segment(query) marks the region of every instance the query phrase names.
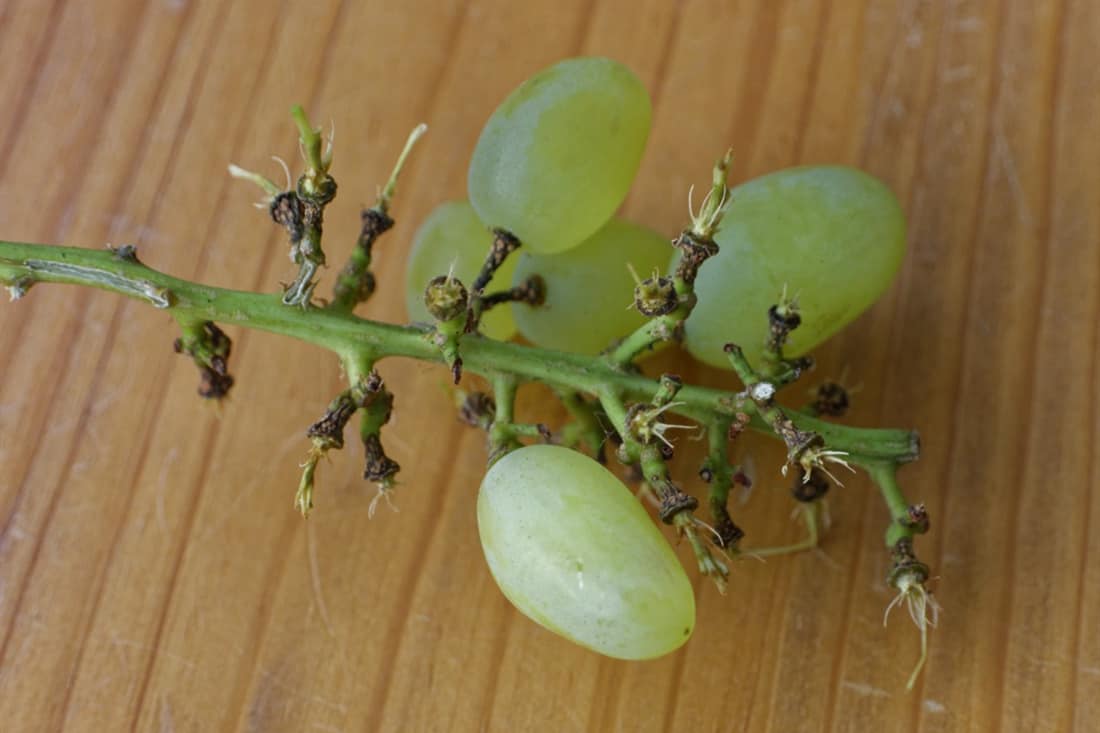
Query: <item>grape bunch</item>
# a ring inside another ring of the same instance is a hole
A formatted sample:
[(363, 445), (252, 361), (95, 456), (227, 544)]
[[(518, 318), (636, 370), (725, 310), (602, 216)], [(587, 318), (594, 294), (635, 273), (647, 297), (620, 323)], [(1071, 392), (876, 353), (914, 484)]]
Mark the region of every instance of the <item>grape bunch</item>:
[[(896, 199), (883, 184), (855, 169), (815, 165), (780, 171), (728, 188), (731, 152), (719, 158), (697, 208), (689, 191), (688, 224), (671, 238), (616, 215), (638, 171), (649, 132), (651, 104), (643, 84), (623, 65), (604, 58), (576, 58), (550, 66), (517, 88), (489, 117), (469, 163), (468, 200), (443, 203), (422, 223), (410, 252), (405, 283), (410, 325), (380, 323), (353, 313), (377, 288), (372, 266), (376, 241), (396, 224), (390, 213), (402, 167), (426, 126), (415, 127), (373, 206), (362, 209), (359, 235), (326, 300), (315, 293), (327, 261), (323, 240), (326, 208), (336, 196), (332, 144), (298, 106), (292, 112), (305, 165), (297, 181), (280, 186), (259, 173), (231, 164), (230, 174), (260, 187), (267, 216), (285, 232), (297, 276), (276, 295), (212, 287), (161, 273), (142, 262), (131, 245), (105, 251), (0, 241), (0, 284), (18, 301), (37, 283), (69, 283), (108, 290), (169, 312), (182, 333), (173, 346), (199, 368), (201, 396), (220, 401), (237, 382), (229, 371), (230, 337), (218, 324), (263, 330), (314, 344), (336, 355), (348, 382), (306, 432), (310, 443), (293, 506), (309, 515), (320, 460), (345, 445), (345, 428), (356, 417), (365, 458), (364, 478), (379, 487), (368, 514), (395, 490), (400, 464), (387, 454), (381, 437), (394, 412), (395, 398), (375, 366), (384, 358), (401, 357), (446, 364), (456, 385), (473, 373), (488, 385), (454, 391), (460, 419), (487, 433), (489, 466), (477, 499), (477, 520), (488, 567), (506, 597), (529, 618), (576, 643), (614, 658), (643, 659), (667, 654), (687, 641), (696, 623), (693, 586), (638, 496), (689, 544), (701, 572), (724, 588), (731, 560), (742, 554), (765, 556), (811, 548), (818, 542), (822, 500), (842, 470), (861, 468), (872, 478), (890, 514), (884, 538), (892, 558), (887, 581), (897, 594), (921, 632), (922, 654), (909, 686), (922, 666), (937, 606), (928, 589), (930, 570), (914, 553), (914, 540), (931, 526), (925, 506), (908, 502), (897, 483), (896, 470), (920, 454), (916, 432), (839, 425), (849, 400), (844, 385), (826, 382), (798, 409), (781, 405), (777, 395), (814, 366), (806, 352), (859, 315), (888, 287), (905, 252), (905, 221)], [(729, 514), (729, 494), (750, 480), (730, 456), (740, 434), (749, 428), (771, 435), (787, 446), (783, 472), (807, 527), (807, 540), (782, 547), (740, 546), (744, 533)], [(741, 389), (717, 389), (684, 383), (677, 375), (646, 376), (640, 363), (649, 353), (677, 343), (704, 363), (733, 369)], [(707, 451), (697, 474), (707, 484), (703, 501), (680, 488), (670, 469), (676, 429), (690, 429)], [(515, 419), (516, 392), (530, 382), (549, 387), (571, 418), (557, 430)], [(604, 465), (612, 454), (638, 489), (637, 496)]]
[[(876, 300), (890, 284), (905, 252), (905, 221), (898, 202), (885, 185), (860, 171), (840, 166), (806, 166), (772, 173), (728, 190), (725, 183), (728, 155), (716, 166), (714, 184), (684, 232), (672, 239), (616, 215), (639, 168), (650, 126), (651, 104), (644, 86), (628, 68), (607, 58), (578, 58), (560, 62), (536, 74), (511, 93), (490, 116), (474, 149), (468, 172), (468, 201), (445, 202), (428, 217), (415, 236), (406, 273), (406, 303), (412, 321), (436, 322), (436, 337), (459, 379), (462, 339), (521, 337), (540, 347), (573, 354), (602, 355), (610, 366), (630, 371), (639, 357), (675, 340), (706, 364), (736, 369), (765, 422), (786, 441), (806, 496), (820, 498), (832, 464), (848, 464), (789, 422), (768, 393), (797, 378), (811, 363), (802, 355), (850, 322)], [(634, 467), (660, 502), (661, 515), (696, 543), (695, 520), (683, 520), (698, 503), (671, 483), (664, 462), (672, 453), (667, 412), (676, 410), (677, 379), (669, 376), (651, 404), (620, 405), (613, 396), (562, 395), (579, 428), (552, 438), (558, 444), (523, 445), (519, 437), (548, 437), (549, 431), (514, 425), (488, 395), (466, 396), (463, 418), (490, 431), (490, 467), (479, 492), (476, 516), (490, 571), (507, 598), (532, 620), (577, 643), (611, 657), (639, 660), (663, 655), (684, 644), (696, 622), (692, 587), (676, 557), (638, 500), (601, 462), (608, 437), (622, 462)], [(714, 459), (702, 474), (711, 481), (733, 481), (722, 442), (745, 426), (742, 415), (710, 427)], [(733, 553), (740, 537), (719, 490), (711, 503), (716, 547)], [(445, 303), (461, 302), (461, 312), (441, 308)], [(587, 447), (591, 457), (571, 448)]]

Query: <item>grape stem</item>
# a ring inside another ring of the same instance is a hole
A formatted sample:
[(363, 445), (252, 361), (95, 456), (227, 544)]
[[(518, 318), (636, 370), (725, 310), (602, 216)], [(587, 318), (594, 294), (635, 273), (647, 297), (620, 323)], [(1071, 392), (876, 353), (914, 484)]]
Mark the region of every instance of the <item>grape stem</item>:
[(496, 373), (488, 377), (493, 389), (493, 396), (496, 407), (495, 417), (489, 428), (489, 466), (511, 451), (522, 447), (512, 429), (514, 418), (514, 405), (518, 386), (515, 378), (508, 374)]
[(602, 464), (607, 462), (604, 447), (607, 437), (600, 421), (601, 414), (596, 403), (591, 402), (576, 391), (558, 389), (555, 394), (573, 419), (562, 430), (561, 443), (570, 448), (582, 443), (594, 458)]
[(708, 448), (708, 455), (699, 473), (701, 478), (708, 483), (708, 503), (719, 545), (726, 548), (735, 548), (743, 535), (743, 530), (733, 522), (728, 510), (728, 497), (733, 481), (734, 472), (729, 460), (730, 429), (737, 419), (726, 416), (718, 416), (707, 426)]
[(549, 442), (552, 437), (548, 427), (542, 423), (534, 424), (517, 423), (514, 419), (514, 406), (519, 382), (514, 375), (504, 372), (498, 372), (487, 375), (492, 386), (495, 411), (494, 417), (487, 429), (489, 444), (489, 458), (488, 462), (490, 466), (506, 454), (521, 447), (520, 438), (534, 438)]
[(319, 131), (313, 128), (302, 108), (296, 105), (292, 110), (292, 116), (299, 130), (299, 141), (308, 168), (298, 179), (295, 190), (282, 193), (274, 198), (271, 205), (272, 216), (288, 230), (291, 260), (299, 265), (299, 271), (294, 281), (285, 288), (282, 300), (284, 305), (309, 307), (316, 284), (313, 276), (327, 263), (322, 245), (324, 210), (336, 194), (336, 183), (328, 172), (332, 159), (331, 141), (322, 151), (323, 140)]
[(887, 527), (886, 538), (886, 545), (893, 550), (902, 539), (912, 540), (916, 535), (925, 533), (931, 528), (924, 506), (910, 504), (901, 491), (896, 478), (897, 465), (890, 461), (877, 460), (869, 462), (864, 466), (883, 498), (891, 514), (891, 524)]
[[(485, 260), (470, 288), (470, 296), (465, 329), (469, 333), (478, 329), (482, 312), (490, 307), (504, 301), (499, 298), (494, 298), (487, 305), (484, 290), (507, 258), (521, 246), (521, 242), (516, 236), (505, 230), (497, 228), (492, 230), (492, 242)], [(544, 290), (540, 278), (532, 287), (531, 293), (524, 293), (522, 287), (517, 290), (517, 299), (523, 299), (525, 295), (531, 298), (532, 302), (541, 302), (544, 296)]]
[(334, 297), (328, 308), (340, 312), (351, 312), (357, 304), (365, 301), (374, 293), (375, 281), (370, 269), (373, 245), (379, 236), (392, 228), (394, 221), (389, 215), (389, 208), (396, 191), (397, 180), (415, 144), (427, 131), (426, 124), (420, 124), (411, 132), (386, 184), (379, 192), (375, 205), (361, 212), (362, 221), (360, 234), (348, 261), (338, 276), (334, 288)]
[(481, 297), (480, 309), (482, 314), (492, 308), (508, 303), (523, 303), (533, 306), (538, 306), (543, 304), (545, 297), (545, 285), (543, 279), (536, 275), (529, 278), (522, 283), (512, 288), (487, 294)]
[[(204, 285), (166, 275), (137, 261), (118, 258), (113, 251), (15, 242), (0, 240), (0, 281), (18, 298), (36, 283), (65, 283), (96, 288), (143, 301), (188, 322), (219, 322), (291, 337), (327, 349), (346, 363), (373, 363), (387, 357), (405, 357), (428, 362), (444, 362), (443, 356), (430, 340), (433, 330), (425, 326), (388, 324), (322, 308), (295, 309), (283, 307), (280, 295), (241, 291)], [(498, 341), (471, 334), (462, 341), (465, 371), (487, 377), (504, 372), (521, 381), (540, 382), (557, 389), (593, 394), (612, 390), (626, 399), (648, 401), (658, 389), (658, 381), (609, 366), (602, 358)], [(775, 406), (800, 429), (819, 433), (832, 448), (848, 452), (850, 463), (863, 466), (902, 463), (917, 460), (920, 440), (913, 431), (842, 426)], [(737, 393), (686, 384), (677, 394), (675, 412), (705, 423), (708, 417), (746, 412), (752, 419), (750, 427), (772, 433), (756, 406), (739, 398)]]
[[(671, 311), (653, 317), (625, 338), (606, 355), (608, 363), (620, 369), (630, 364), (643, 352), (663, 343), (681, 339), (683, 325), (695, 307), (697, 300), (694, 291), (694, 282), (699, 268), (704, 261), (719, 251), (712, 237), (718, 230), (729, 200), (727, 177), (733, 151), (728, 152), (717, 161), (712, 170), (712, 184), (697, 215), (692, 209), (689, 193), (689, 212), (692, 222), (691, 227), (683, 231), (671, 244), (682, 252), (671, 281), (676, 297), (676, 305)], [(636, 290), (636, 305), (639, 309), (637, 295)]]
[(790, 359), (784, 358), (784, 347), (789, 334), (801, 324), (801, 318), (797, 298), (788, 298), (785, 285), (778, 304), (772, 306), (768, 311), (769, 325), (769, 335), (762, 354), (762, 362), (759, 369), (760, 374), (778, 386), (783, 386), (797, 380), (804, 372), (813, 367), (814, 361), (809, 357)]
[(814, 549), (818, 546), (820, 533), (819, 528), (821, 509), (821, 500), (799, 504), (796, 509), (803, 517), (807, 530), (807, 539), (789, 545), (746, 549), (744, 554), (758, 558), (763, 558), (796, 553)]
[[(665, 375), (657, 383), (654, 397), (648, 405), (637, 405), (629, 410), (618, 394), (609, 389), (599, 392), (599, 401), (623, 441), (618, 453), (619, 460), (626, 465), (640, 465), (643, 482), (657, 498), (659, 517), (666, 523), (675, 526), (680, 535), (687, 538), (695, 556), (700, 571), (715, 582), (720, 592), (724, 593), (729, 570), (727, 565), (711, 552), (706, 540), (707, 534), (700, 536), (698, 526), (705, 526), (707, 532), (714, 535), (715, 543), (719, 549), (732, 553), (736, 548), (724, 542), (719, 530), (705, 525), (693, 516), (699, 501), (684, 492), (671, 480), (666, 458), (671, 456), (671, 449), (662, 451), (663, 432), (653, 427), (665, 408), (674, 405), (671, 401), (683, 389), (678, 379)], [(672, 444), (665, 442), (666, 448)]]

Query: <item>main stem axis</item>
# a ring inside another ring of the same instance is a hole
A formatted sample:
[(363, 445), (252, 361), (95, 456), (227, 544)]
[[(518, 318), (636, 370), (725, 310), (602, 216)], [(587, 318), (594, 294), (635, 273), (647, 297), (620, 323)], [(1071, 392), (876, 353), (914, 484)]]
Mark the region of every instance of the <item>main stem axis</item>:
[[(118, 250), (102, 250), (0, 241), (0, 280), (15, 300), (23, 297), (36, 283), (62, 283), (97, 288), (142, 301), (166, 311), (185, 328), (210, 321), (279, 334), (322, 347), (344, 360), (374, 363), (390, 356), (442, 363), (445, 359), (427, 336), (432, 332), (429, 327), (395, 325), (362, 318), (345, 312), (323, 308), (294, 309), (282, 305), (281, 296), (214, 287), (175, 278), (144, 265), (133, 256), (121, 256)], [(540, 382), (557, 389), (594, 394), (609, 391), (631, 401), (651, 399), (658, 389), (659, 381), (610, 366), (604, 358), (557, 351), (468, 335), (462, 341), (464, 370), (487, 378), (506, 372), (525, 382)], [(820, 434), (833, 449), (847, 451), (853, 464), (867, 467), (883, 462), (899, 464), (917, 460), (920, 442), (913, 431), (842, 426), (791, 410), (790, 417), (799, 427)], [(737, 393), (686, 384), (678, 391), (676, 412), (701, 421), (705, 415), (732, 415), (738, 409), (748, 410), (756, 419), (756, 426), (765, 429), (757, 408), (750, 404), (738, 407)]]

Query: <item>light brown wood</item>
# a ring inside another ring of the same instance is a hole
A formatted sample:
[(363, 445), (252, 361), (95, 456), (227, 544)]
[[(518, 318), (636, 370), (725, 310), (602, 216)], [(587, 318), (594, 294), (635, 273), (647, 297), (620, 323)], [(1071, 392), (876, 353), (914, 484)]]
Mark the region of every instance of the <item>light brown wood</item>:
[[(437, 202), (463, 196), (468, 155), (489, 110), (517, 83), (547, 63), (574, 54), (608, 54), (635, 68), (655, 98), (654, 131), (625, 214), (671, 234), (684, 222), (687, 185), (705, 181), (711, 159), (732, 144), (738, 180), (802, 161), (857, 164), (890, 183), (909, 214), (910, 250), (900, 279), (880, 303), (819, 353), (819, 372), (862, 384), (850, 422), (920, 429), (924, 456), (900, 475), (910, 498), (928, 502), (934, 529), (917, 547), (936, 570), (943, 613), (926, 672), (912, 694), (903, 687), (919, 646), (901, 613), (884, 630), (884, 508), (863, 479), (834, 492), (833, 525), (819, 553), (736, 565), (726, 598), (700, 580), (698, 630), (684, 650), (658, 661), (632, 664), (601, 659), (545, 632), (511, 609), (489, 577), (478, 545), (473, 504), (484, 463), (483, 437), (453, 421), (441, 369), (407, 362), (381, 365), (399, 408), (383, 439), (403, 468), (398, 508), (367, 518), (372, 496), (354, 449), (321, 466), (316, 512), (305, 522), (290, 507), (307, 428), (342, 383), (336, 365), (315, 350), (262, 334), (233, 331), (235, 393), (220, 412), (198, 400), (193, 367), (172, 353), (173, 326), (162, 313), (105, 294), (43, 285), (0, 313), (0, 728), (6, 731), (665, 731), (1093, 731), (1100, 716), (1100, 545), (1098, 362), (1100, 323), (1100, 5), (1090, 0), (999, 2), (909, 0), (452, 3), (7, 0), (0, 16), (0, 237), (94, 247), (131, 242), (153, 267), (217, 284), (269, 290), (291, 275), (280, 236), (251, 204), (255, 192), (224, 175), (227, 161), (278, 173), (269, 156), (296, 157), (287, 110), (296, 101), (335, 125), (339, 196), (325, 224), (330, 261), (339, 262), (355, 239), (358, 205), (372, 200), (409, 128), (424, 120), (431, 128), (401, 184), (395, 209), (398, 225), (378, 246), (379, 291), (362, 313), (402, 321), (403, 258), (416, 224)], [(737, 516), (756, 545), (797, 537), (775, 445), (755, 443), (759, 490)], [(732, 377), (665, 354), (658, 365), (710, 384), (732, 384)], [(556, 419), (559, 408), (533, 394), (523, 411)]]

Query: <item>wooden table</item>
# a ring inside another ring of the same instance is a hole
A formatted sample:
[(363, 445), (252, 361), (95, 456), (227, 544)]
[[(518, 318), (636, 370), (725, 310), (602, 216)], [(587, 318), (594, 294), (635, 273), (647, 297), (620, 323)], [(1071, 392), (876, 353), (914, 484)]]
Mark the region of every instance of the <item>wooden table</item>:
[[(417, 224), (437, 202), (464, 195), (467, 158), (489, 110), (519, 81), (550, 62), (576, 54), (607, 54), (632, 66), (654, 95), (654, 131), (625, 214), (672, 235), (684, 223), (687, 186), (706, 182), (711, 161), (732, 144), (736, 181), (802, 161), (856, 164), (890, 183), (909, 213), (910, 250), (899, 280), (872, 310), (819, 352), (819, 376), (846, 374), (861, 387), (850, 422), (921, 430), (924, 457), (900, 474), (909, 496), (927, 502), (934, 528), (916, 547), (940, 577), (935, 590), (944, 610), (926, 671), (913, 694), (903, 690), (919, 644), (903, 613), (884, 630), (884, 508), (862, 477), (832, 494), (833, 526), (819, 552), (735, 566), (727, 597), (698, 580), (699, 627), (683, 651), (647, 664), (602, 660), (543, 631), (510, 608), (488, 575), (478, 543), (473, 505), (485, 458), (482, 435), (454, 421), (442, 369), (409, 362), (383, 363), (382, 373), (397, 396), (397, 416), (383, 439), (404, 469), (394, 512), (367, 517), (374, 490), (362, 480), (358, 449), (321, 466), (316, 512), (305, 522), (290, 507), (308, 427), (343, 383), (332, 358), (273, 336), (233, 329), (235, 393), (220, 411), (196, 398), (194, 367), (172, 353), (173, 323), (162, 313), (103, 293), (44, 285), (0, 311), (0, 724), (5, 731), (85, 730), (428, 731), (1090, 731), (1100, 715), (1100, 547), (1090, 531), (1100, 528), (1097, 397), (1100, 257), (1100, 4), (1092, 0), (747, 2), (298, 2), (7, 0), (0, 12), (0, 237), (92, 247), (132, 242), (151, 266), (214, 284), (270, 291), (292, 276), (282, 239), (253, 203), (257, 191), (224, 175), (229, 160), (282, 177), (269, 155), (297, 159), (287, 108), (296, 101), (335, 126), (339, 196), (326, 223), (329, 258), (339, 263), (355, 239), (358, 205), (372, 201), (407, 133), (420, 120), (432, 128), (402, 181), (394, 211), (399, 223), (378, 248), (379, 291), (362, 315), (403, 321), (403, 256)], [(756, 444), (757, 493), (737, 514), (755, 544), (797, 538), (776, 447)], [(735, 387), (732, 376), (668, 355), (657, 366), (705, 383)], [(560, 411), (536, 394), (523, 409), (553, 420)]]

